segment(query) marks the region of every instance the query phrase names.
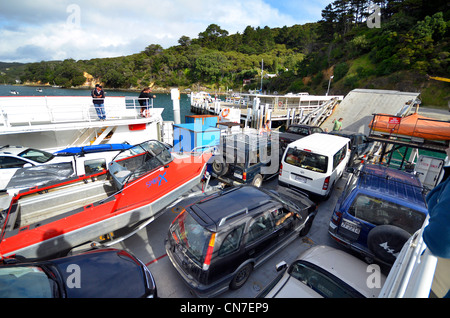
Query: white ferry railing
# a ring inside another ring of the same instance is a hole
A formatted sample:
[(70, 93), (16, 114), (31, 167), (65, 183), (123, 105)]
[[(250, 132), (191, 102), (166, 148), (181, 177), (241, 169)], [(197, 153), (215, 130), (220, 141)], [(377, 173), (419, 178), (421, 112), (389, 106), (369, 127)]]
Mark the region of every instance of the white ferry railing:
[[(97, 121), (98, 117), (91, 97), (68, 97), (58, 96), (49, 98), (45, 97), (15, 97), (4, 99), (0, 99), (0, 129), (16, 126), (28, 126), (48, 124), (78, 122), (86, 121), (88, 122)], [(136, 119), (141, 117), (141, 106), (139, 102), (141, 99), (134, 97), (107, 97), (104, 104), (107, 120), (128, 119)], [(147, 109), (151, 110), (153, 107), (153, 102), (150, 98)]]
[(402, 249), (390, 271), (385, 283), (380, 292), (379, 297), (382, 298), (425, 298), (429, 297), (432, 284), (438, 259), (430, 252), (425, 243), (422, 236), (424, 228), (428, 225), (428, 215), (422, 227), (407, 242)]

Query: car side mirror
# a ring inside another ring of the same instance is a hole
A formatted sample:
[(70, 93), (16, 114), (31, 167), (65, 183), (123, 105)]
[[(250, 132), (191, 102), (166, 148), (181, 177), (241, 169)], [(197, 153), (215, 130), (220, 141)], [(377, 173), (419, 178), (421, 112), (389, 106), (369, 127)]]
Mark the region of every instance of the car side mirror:
[(346, 171), (349, 173), (354, 173), (354, 167), (347, 167)]
[(279, 272), (287, 268), (288, 266), (286, 262), (284, 261), (279, 262), (281, 263), (276, 264), (276, 271)]

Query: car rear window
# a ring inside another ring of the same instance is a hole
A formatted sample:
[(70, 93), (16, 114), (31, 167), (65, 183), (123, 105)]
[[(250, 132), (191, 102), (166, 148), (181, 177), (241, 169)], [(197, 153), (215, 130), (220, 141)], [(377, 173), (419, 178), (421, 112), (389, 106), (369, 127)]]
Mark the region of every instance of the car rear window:
[(362, 220), (377, 225), (387, 224), (396, 226), (401, 228), (412, 234), (418, 230), (422, 225), (426, 216), (425, 214), (413, 209), (399, 204), (363, 194), (358, 194), (349, 209), (349, 214)]
[(189, 254), (192, 259), (199, 263), (202, 263), (206, 249), (211, 237), (212, 233), (204, 228), (203, 228), (189, 213), (185, 212), (178, 217), (175, 221), (172, 226), (172, 235), (175, 234), (176, 238), (178, 244), (182, 245)]
[(310, 152), (297, 149), (293, 148), (289, 148), (286, 153), (285, 162), (298, 167), (316, 172), (323, 173), (327, 172), (328, 161), (328, 157)]

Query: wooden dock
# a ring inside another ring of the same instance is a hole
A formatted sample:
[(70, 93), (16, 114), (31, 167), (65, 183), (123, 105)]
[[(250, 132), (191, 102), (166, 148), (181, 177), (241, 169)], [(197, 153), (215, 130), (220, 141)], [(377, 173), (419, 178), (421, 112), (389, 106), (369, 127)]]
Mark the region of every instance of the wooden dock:
[(228, 97), (225, 101), (207, 98), (203, 95), (199, 97), (194, 94), (191, 95), (191, 112), (198, 114), (211, 114), (221, 116), (224, 109), (230, 109), (239, 110), (240, 123), (253, 128), (260, 128), (263, 123), (268, 119), (274, 125), (278, 126), (285, 125), (287, 126), (293, 123), (302, 123), (319, 126), (332, 112), (334, 108), (343, 98), (343, 96), (319, 96), (303, 94), (273, 95), (249, 94), (242, 94), (238, 96)]

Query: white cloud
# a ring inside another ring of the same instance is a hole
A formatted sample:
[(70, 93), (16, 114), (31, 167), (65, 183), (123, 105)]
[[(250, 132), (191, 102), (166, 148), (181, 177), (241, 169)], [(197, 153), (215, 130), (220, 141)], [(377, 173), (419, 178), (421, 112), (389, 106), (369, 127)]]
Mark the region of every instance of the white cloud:
[[(11, 3), (0, 2), (0, 61), (14, 61), (27, 62), (70, 58), (79, 59), (86, 59), (127, 55), (140, 52), (150, 44), (159, 44), (165, 48), (176, 45), (179, 38), (184, 35), (196, 39), (199, 32), (204, 31), (208, 25), (214, 23), (230, 33), (243, 32), (246, 26), (259, 27), (279, 27), (302, 23), (308, 19), (299, 14), (298, 18), (291, 13), (284, 13), (262, 0), (188, 0), (166, 0), (162, 1), (150, 0), (134, 0), (130, 1), (114, 0), (105, 1), (71, 0), (54, 1), (50, 0), (17, 0)], [(319, 16), (311, 22), (319, 20)]]

